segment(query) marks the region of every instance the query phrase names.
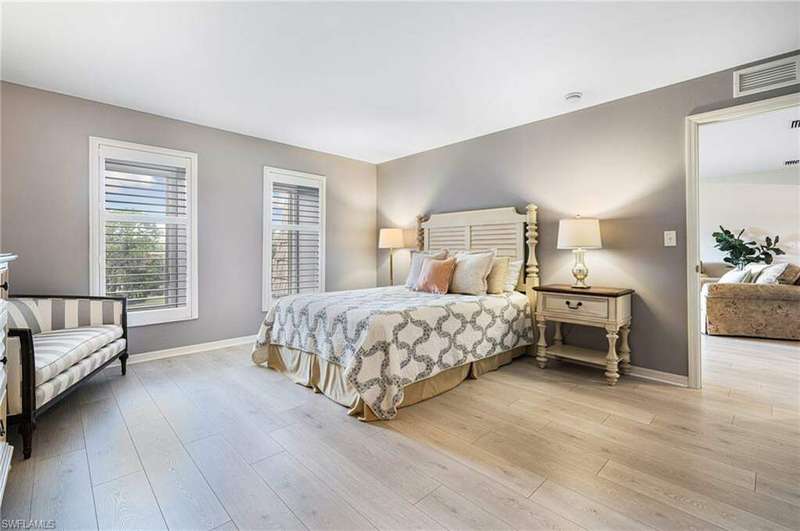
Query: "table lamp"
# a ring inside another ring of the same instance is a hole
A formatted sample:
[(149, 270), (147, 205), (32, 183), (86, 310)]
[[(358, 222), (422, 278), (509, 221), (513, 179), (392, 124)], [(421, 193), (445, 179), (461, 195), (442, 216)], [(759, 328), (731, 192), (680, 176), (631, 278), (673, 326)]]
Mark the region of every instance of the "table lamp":
[(571, 219), (563, 219), (559, 221), (557, 249), (572, 249), (575, 256), (575, 262), (571, 272), (577, 281), (571, 287), (585, 289), (591, 287), (584, 282), (588, 276), (588, 269), (585, 264), (584, 259), (585, 250), (602, 248), (600, 228), (598, 219), (591, 219), (578, 217)]
[(394, 249), (405, 248), (403, 230), (399, 228), (381, 228), (379, 232), (379, 243), (378, 247), (381, 249), (389, 249), (390, 256), (389, 265), (389, 269), (390, 285), (394, 285), (393, 272), (393, 253)]

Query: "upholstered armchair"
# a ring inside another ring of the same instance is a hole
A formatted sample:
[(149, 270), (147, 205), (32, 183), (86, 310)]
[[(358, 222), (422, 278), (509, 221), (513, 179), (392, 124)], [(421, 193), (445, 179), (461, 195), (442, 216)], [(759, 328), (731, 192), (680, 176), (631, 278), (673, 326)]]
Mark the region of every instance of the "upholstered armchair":
[(126, 371), (127, 351), (127, 306), (125, 297), (63, 296), (17, 296), (9, 297), (8, 312), (9, 326), (7, 350), (8, 398), (9, 424), (18, 424), (23, 440), (23, 454), (26, 459), (31, 456), (33, 434), (38, 416), (71, 393), (108, 365), (119, 359), (124, 375)]

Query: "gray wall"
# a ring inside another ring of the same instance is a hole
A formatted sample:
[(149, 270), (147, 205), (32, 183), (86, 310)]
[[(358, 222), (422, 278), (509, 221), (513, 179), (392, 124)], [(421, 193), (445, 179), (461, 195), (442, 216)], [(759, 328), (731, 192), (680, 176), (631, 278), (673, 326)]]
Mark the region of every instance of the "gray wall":
[(19, 253), (20, 259), (12, 265), (12, 293), (88, 293), (88, 136), (98, 136), (184, 150), (198, 153), (199, 225), (199, 320), (132, 328), (129, 343), (134, 353), (255, 334), (260, 322), (262, 175), (264, 165), (327, 175), (327, 220), (326, 287), (330, 290), (373, 287), (376, 281), (376, 167), (371, 164), (26, 87), (2, 83), (2, 234), (3, 250)]
[[(587, 253), (591, 284), (635, 288), (632, 340), (634, 365), (684, 375), (688, 374), (685, 227), (684, 117), (697, 111), (732, 105), (732, 71), (726, 71), (378, 165), (378, 225), (412, 227), (416, 214), (515, 205), (521, 209), (530, 201), (540, 206), (540, 240), (538, 249), (542, 283), (571, 282), (572, 253), (556, 250), (557, 219), (579, 215), (601, 218), (604, 249)], [(605, 339), (599, 331), (573, 331), (578, 343), (605, 348)], [(396, 279), (404, 279), (409, 255), (401, 254), (396, 257)], [(678, 247), (663, 248), (664, 230), (677, 230)], [(379, 253), (379, 284), (387, 283), (387, 254)], [(760, 99), (791, 91), (795, 88), (760, 95)], [(755, 98), (738, 99), (736, 105)]]

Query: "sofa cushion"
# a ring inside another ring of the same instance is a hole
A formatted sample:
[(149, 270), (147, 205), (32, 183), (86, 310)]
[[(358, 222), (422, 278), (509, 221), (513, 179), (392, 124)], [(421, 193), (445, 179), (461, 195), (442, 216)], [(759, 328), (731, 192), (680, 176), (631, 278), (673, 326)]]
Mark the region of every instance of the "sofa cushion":
[(103, 347), (86, 358), (77, 363), (42, 385), (36, 387), (35, 393), (36, 407), (41, 407), (73, 385), (77, 383), (110, 359), (121, 352), (126, 346), (126, 341), (123, 339), (118, 339)]
[(116, 325), (99, 325), (99, 326), (64, 329), (45, 332), (33, 336), (35, 359), (35, 372), (36, 386), (42, 385), (100, 349), (122, 336), (123, 331), (121, 327)]

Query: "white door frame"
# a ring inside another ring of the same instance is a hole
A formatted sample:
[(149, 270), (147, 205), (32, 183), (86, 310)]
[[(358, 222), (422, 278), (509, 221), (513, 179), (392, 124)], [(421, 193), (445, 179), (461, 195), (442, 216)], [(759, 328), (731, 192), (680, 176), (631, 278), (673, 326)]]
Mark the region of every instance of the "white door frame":
[(800, 105), (800, 94), (795, 93), (787, 95), (693, 115), (686, 117), (686, 219), (687, 234), (686, 240), (687, 256), (688, 354), (688, 387), (693, 388), (702, 388), (701, 342), (699, 324), (699, 299), (700, 293), (698, 275), (700, 271), (699, 246), (699, 228), (698, 224), (699, 204), (699, 131), (700, 125), (731, 120)]

